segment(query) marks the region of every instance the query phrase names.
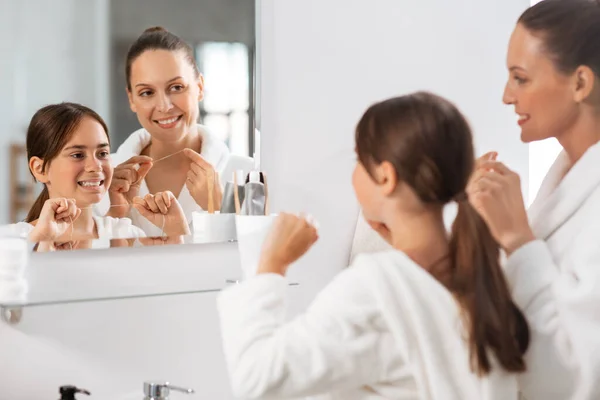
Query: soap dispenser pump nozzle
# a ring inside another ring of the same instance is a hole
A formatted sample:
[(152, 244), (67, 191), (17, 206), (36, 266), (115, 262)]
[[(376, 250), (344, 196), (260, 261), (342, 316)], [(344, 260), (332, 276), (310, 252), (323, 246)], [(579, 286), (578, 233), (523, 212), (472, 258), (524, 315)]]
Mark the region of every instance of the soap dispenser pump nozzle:
[(92, 394), (90, 392), (84, 389), (81, 389), (71, 385), (60, 386), (59, 391), (61, 398), (58, 400), (76, 400), (75, 394), (79, 393), (87, 395), (88, 395)]

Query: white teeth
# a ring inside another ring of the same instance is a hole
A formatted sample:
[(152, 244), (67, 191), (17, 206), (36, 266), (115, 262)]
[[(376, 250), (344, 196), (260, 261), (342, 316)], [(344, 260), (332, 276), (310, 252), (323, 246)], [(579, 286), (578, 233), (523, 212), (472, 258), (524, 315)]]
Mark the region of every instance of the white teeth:
[(179, 117), (175, 117), (167, 120), (158, 121), (159, 124), (163, 125), (167, 125), (172, 123), (178, 120)]
[(523, 121), (529, 118), (527, 117), (529, 116), (519, 115), (518, 115), (518, 119), (519, 121)]
[(100, 186), (101, 182), (79, 182), (80, 185), (86, 187), (96, 187)]

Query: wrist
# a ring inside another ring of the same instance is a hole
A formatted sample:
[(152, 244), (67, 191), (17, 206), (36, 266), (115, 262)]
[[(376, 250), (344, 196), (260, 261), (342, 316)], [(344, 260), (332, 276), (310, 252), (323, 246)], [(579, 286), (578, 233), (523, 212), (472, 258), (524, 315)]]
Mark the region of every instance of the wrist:
[(529, 227), (521, 231), (508, 235), (503, 240), (501, 244), (504, 250), (508, 256), (526, 244), (537, 239)]
[(257, 274), (266, 274), (270, 273), (277, 274), (284, 276), (288, 266), (284, 263), (273, 260), (261, 260), (258, 269)]

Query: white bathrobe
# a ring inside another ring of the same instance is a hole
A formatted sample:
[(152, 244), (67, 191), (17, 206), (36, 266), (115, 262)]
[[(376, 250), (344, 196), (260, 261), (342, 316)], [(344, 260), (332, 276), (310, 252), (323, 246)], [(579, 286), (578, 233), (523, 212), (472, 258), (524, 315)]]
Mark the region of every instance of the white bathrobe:
[(306, 313), (289, 322), (285, 323), (285, 295), (287, 287), (285, 278), (274, 274), (259, 275), (222, 292), (218, 299), (224, 349), (234, 394), (244, 399), (284, 399), (316, 396), (320, 399), (359, 400), (371, 399), (422, 400), (513, 400), (517, 398), (517, 378), (496, 366), (486, 378), (479, 378), (470, 371), (468, 350), (457, 305), (450, 293), (436, 280), (400, 251), (390, 251), (357, 256), (351, 268), (345, 269), (319, 294)]
[[(221, 174), (226, 167), (229, 155), (229, 149), (223, 142), (213, 135), (202, 125), (198, 124), (199, 131), (202, 136), (202, 147), (200, 155), (209, 163), (211, 164), (217, 173)], [(112, 163), (114, 167), (126, 161), (131, 157), (139, 155), (150, 144), (151, 136), (145, 129), (141, 128), (131, 134), (112, 156)], [(195, 210), (199, 212), (203, 210), (195, 201), (186, 186), (184, 184), (177, 200), (180, 204), (187, 220), (190, 225), (192, 224), (192, 214)], [(153, 224), (144, 217), (136, 210), (132, 208), (129, 215), (135, 225), (143, 229), (148, 236), (162, 236), (163, 233), (160, 228)], [(105, 215), (110, 205), (109, 196), (105, 196), (96, 211), (100, 215)], [(145, 179), (141, 184), (139, 195), (141, 197), (146, 196), (149, 192)], [(220, 182), (224, 182), (222, 176), (220, 176)], [(160, 168), (160, 161), (155, 167)]]
[[(133, 225), (131, 220), (127, 218), (100, 217), (95, 216), (93, 218), (95, 222), (98, 235), (98, 238), (92, 241), (91, 249), (103, 249), (110, 248), (111, 240), (116, 239), (128, 239), (141, 238), (146, 236), (144, 232), (139, 228)], [(28, 237), (31, 232), (34, 228), (32, 224), (25, 222), (20, 222), (8, 226), (10, 230), (19, 236)]]
[(506, 273), (515, 301), (524, 311), (532, 329), (532, 346), (527, 354), (529, 372), (520, 377), (521, 390), (528, 400), (600, 400), (600, 143), (590, 148), (570, 170), (568, 157), (564, 152), (559, 155), (543, 182), (537, 197), (529, 210), (530, 223), (538, 240), (521, 247), (507, 259)]

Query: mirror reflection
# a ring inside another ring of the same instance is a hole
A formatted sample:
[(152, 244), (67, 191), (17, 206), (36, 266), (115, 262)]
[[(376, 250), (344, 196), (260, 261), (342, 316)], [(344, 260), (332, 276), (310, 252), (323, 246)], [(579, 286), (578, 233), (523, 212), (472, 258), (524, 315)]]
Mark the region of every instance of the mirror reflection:
[[(177, 8), (155, 0), (98, 0), (87, 2), (56, 1), (51, 4), (38, 0), (15, 5), (15, 13), (43, 19), (36, 28), (23, 33), (26, 40), (12, 44), (8, 57), (11, 75), (2, 80), (1, 91), (9, 95), (9, 118), (1, 122), (9, 134), (9, 179), (4, 181), (5, 193), (10, 194), (1, 218), (17, 234), (28, 237), (38, 251), (81, 249), (232, 240), (236, 235), (221, 232), (229, 230), (233, 220), (225, 215), (231, 213), (264, 214), (268, 211), (266, 177), (252, 173), (258, 166), (255, 160), (254, 93), (254, 0), (177, 0)], [(190, 17), (186, 4), (202, 11)], [(46, 7), (48, 15), (38, 10)]]

